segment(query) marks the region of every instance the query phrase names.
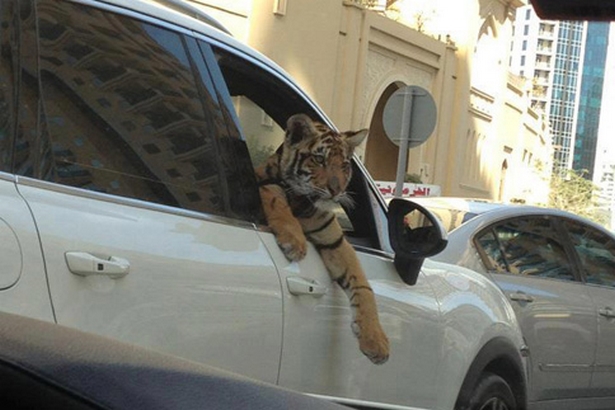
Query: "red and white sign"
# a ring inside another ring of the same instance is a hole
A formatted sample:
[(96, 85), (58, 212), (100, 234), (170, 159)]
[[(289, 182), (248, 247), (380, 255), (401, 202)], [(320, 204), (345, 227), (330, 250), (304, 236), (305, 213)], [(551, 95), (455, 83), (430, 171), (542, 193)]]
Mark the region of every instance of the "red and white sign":
[[(404, 183), (402, 190), (402, 197), (436, 196), (441, 196), (441, 190), (439, 185), (408, 183)], [(390, 198), (394, 197), (396, 183), (389, 181), (375, 181), (376, 184), (384, 198)]]

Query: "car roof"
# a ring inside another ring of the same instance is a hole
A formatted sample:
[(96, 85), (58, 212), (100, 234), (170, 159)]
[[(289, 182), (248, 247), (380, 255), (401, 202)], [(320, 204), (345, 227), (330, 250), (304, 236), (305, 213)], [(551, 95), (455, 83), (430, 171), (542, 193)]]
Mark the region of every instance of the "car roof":
[(411, 198), (411, 200), (431, 209), (439, 208), (460, 211), (477, 215), (489, 214), (496, 215), (515, 215), (538, 214), (544, 215), (548, 214), (577, 219), (585, 219), (571, 213), (563, 210), (538, 206), (521, 204), (510, 204), (494, 202), (488, 200), (468, 198), (442, 197), (423, 197), (419, 198)]
[(199, 20), (227, 34), (232, 36), (231, 32), (228, 29), (215, 19), (197, 7), (191, 5), (184, 0), (149, 0), (166, 7)]
[(487, 212), (509, 206), (516, 206), (514, 205), (508, 205), (500, 203), (496, 203), (488, 200), (468, 198), (444, 197), (419, 197), (417, 198), (409, 198), (413, 201), (431, 208), (435, 208), (452, 209), (477, 214)]
[(213, 39), (231, 46), (254, 58), (276, 67), (279, 71), (283, 71), (280, 67), (255, 50), (247, 46), (231, 36), (227, 29), (213, 18), (203, 11), (187, 4), (178, 4), (178, 2), (170, 0), (68, 0), (74, 2), (88, 5), (109, 6), (117, 10), (131, 11), (140, 14), (145, 15), (197, 32)]
[[(520, 204), (508, 204), (492, 202), (482, 199), (443, 197), (423, 197), (410, 199), (434, 212), (441, 220), (449, 233), (462, 227), (472, 226), (472, 229), (481, 229), (486, 226), (501, 220), (532, 215), (554, 216), (577, 221), (595, 228), (611, 235), (613, 234), (602, 226), (581, 216), (559, 209)], [(444, 215), (441, 211), (445, 211), (450, 215)], [(458, 213), (453, 217), (452, 213)], [(458, 218), (453, 221), (454, 217)]]

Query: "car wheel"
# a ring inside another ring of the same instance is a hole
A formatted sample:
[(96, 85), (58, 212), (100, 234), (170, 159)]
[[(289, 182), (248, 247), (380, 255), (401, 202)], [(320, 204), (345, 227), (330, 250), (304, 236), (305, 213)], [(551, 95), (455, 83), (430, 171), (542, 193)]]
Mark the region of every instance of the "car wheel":
[(467, 408), (469, 410), (516, 410), (516, 400), (510, 387), (506, 381), (498, 375), (486, 372), (480, 380), (470, 398)]

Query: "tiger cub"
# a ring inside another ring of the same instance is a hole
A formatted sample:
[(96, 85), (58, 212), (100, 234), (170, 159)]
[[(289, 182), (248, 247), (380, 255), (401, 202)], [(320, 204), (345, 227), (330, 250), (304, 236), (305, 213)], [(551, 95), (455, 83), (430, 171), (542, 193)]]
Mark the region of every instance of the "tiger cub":
[(300, 260), (307, 254), (306, 238), (313, 243), (319, 252), (332, 279), (342, 287), (349, 299), (353, 314), (352, 329), (359, 342), (359, 348), (373, 363), (380, 364), (386, 362), (389, 356), (389, 342), (380, 325), (374, 295), (354, 250), (346, 239), (333, 211), (336, 204), (350, 200), (345, 191), (351, 177), (351, 160), (354, 148), (360, 144), (367, 135), (367, 131), (338, 133), (322, 124), (314, 122), (305, 114), (297, 114), (288, 119), (284, 142), (277, 151), (256, 169), (261, 199), (268, 224), (274, 233), (278, 243), (287, 258), (292, 261)]

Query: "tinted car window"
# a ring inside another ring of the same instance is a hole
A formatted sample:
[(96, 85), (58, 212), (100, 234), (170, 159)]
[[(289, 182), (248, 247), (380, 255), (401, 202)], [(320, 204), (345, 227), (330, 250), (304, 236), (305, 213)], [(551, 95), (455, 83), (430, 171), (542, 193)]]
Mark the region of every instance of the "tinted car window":
[(14, 133), (16, 116), (15, 108), (16, 86), (16, 77), (18, 58), (18, 50), (17, 33), (16, 28), (18, 25), (16, 21), (17, 15), (16, 5), (14, 1), (5, 1), (0, 9), (0, 126), (0, 171), (10, 171), (12, 159), (12, 145)]
[[(51, 158), (50, 173), (41, 172), (41, 178), (68, 185), (188, 209), (217, 214), (232, 214), (231, 193), (227, 181), (229, 170), (233, 168), (233, 143), (209, 78), (203, 71), (202, 57), (188, 51), (189, 40), (171, 31), (122, 16), (78, 5), (55, 2), (41, 2), (39, 13), (39, 35), (42, 93), (48, 135), (41, 129), (42, 141), (49, 140)], [(24, 163), (36, 163), (41, 153), (30, 150)]]
[(593, 228), (575, 221), (570, 221), (566, 220), (563, 223), (571, 239), (579, 257), (582, 271), (584, 274), (587, 283), (608, 286), (612, 287), (615, 286), (615, 241), (607, 235)]
[(519, 275), (568, 280), (574, 280), (574, 272), (572, 263), (566, 253), (565, 248), (556, 231), (551, 220), (547, 218), (533, 217), (519, 218), (502, 223), (477, 236), (476, 242), (485, 263), (492, 270)]

